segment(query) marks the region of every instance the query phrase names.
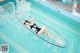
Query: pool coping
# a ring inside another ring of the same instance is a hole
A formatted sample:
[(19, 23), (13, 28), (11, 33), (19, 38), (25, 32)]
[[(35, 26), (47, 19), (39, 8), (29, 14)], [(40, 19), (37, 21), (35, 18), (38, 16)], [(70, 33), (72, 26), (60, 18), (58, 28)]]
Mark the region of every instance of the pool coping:
[[(62, 9), (58, 7), (54, 6), (49, 3), (45, 1), (40, 1), (42, 0), (37, 1), (35, 0), (36, 2), (41, 4), (51, 9), (52, 10), (53, 10), (60, 13), (61, 14), (66, 16), (70, 18), (79, 23), (80, 23), (80, 17), (79, 16), (75, 16), (74, 14)], [(70, 15), (70, 16), (69, 17), (69, 15)], [(77, 18), (77, 19), (76, 20), (76, 18)]]

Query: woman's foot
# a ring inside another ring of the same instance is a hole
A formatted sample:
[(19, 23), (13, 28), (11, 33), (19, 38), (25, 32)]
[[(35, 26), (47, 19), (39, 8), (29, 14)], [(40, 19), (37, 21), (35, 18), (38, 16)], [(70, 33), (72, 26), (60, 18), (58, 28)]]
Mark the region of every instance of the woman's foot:
[(60, 46), (62, 43), (62, 41), (58, 39), (56, 39), (56, 41)]

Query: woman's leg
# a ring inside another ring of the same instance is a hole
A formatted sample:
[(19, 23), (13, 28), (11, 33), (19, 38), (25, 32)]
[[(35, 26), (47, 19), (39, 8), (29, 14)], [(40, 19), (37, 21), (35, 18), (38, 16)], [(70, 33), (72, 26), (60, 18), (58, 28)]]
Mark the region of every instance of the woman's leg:
[(61, 42), (60, 40), (56, 38), (45, 30), (42, 32), (46, 35), (48, 36), (46, 37), (53, 38), (51, 39), (55, 40), (55, 42), (59, 43), (57, 44), (62, 44), (62, 40)]
[(38, 33), (38, 35), (43, 34), (43, 33), (46, 28), (45, 25)]
[(46, 26), (44, 26), (38, 33), (39, 34), (37, 35), (44, 34), (48, 37), (53, 39), (53, 41), (54, 39), (56, 43), (57, 42), (59, 44), (63, 43), (58, 39), (56, 38), (48, 32), (47, 33)]

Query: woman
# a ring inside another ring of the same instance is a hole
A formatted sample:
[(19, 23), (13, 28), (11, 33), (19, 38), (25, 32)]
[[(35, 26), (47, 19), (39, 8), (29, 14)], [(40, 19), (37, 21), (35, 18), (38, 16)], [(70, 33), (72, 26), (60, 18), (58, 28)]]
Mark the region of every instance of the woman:
[(30, 28), (35, 31), (37, 35), (39, 35), (44, 34), (48, 36), (46, 37), (49, 37), (56, 41), (59, 45), (60, 44), (63, 43), (61, 41), (57, 39), (49, 33), (47, 32), (46, 27), (45, 25), (43, 28), (39, 28), (35, 23), (35, 19), (33, 18), (30, 20), (25, 20), (24, 23), (25, 26), (30, 29)]

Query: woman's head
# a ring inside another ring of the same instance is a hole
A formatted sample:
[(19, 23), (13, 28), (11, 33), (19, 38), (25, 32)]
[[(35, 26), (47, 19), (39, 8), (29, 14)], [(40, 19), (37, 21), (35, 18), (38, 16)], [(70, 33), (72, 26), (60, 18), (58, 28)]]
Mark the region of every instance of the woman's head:
[(25, 20), (24, 23), (24, 25), (29, 25), (30, 22), (27, 20)]

